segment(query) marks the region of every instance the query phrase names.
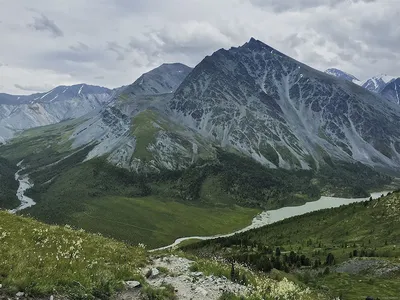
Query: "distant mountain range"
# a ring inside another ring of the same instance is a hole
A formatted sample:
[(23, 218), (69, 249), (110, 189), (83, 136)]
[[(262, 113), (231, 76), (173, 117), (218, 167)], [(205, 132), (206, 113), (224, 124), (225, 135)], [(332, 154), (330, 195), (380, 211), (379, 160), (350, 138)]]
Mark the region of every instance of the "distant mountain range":
[(359, 85), (362, 85), (361, 81), (357, 78), (356, 77), (341, 70), (334, 68), (329, 68), (331, 69), (328, 69), (324, 72), (326, 73), (333, 76), (344, 79)]
[(381, 95), (392, 102), (399, 103), (396, 94), (397, 94), (396, 85), (391, 83), (395, 81), (396, 77), (383, 74), (370, 78), (364, 81), (361, 81), (354, 76), (338, 69), (330, 68), (324, 72), (328, 74), (354, 83), (361, 86), (366, 89), (370, 91)]
[(112, 90), (102, 87), (81, 84), (70, 86), (59, 86), (46, 93), (39, 93), (31, 95), (19, 95), (0, 94), (0, 143), (14, 136), (16, 133), (26, 129), (45, 125), (54, 124), (67, 119), (80, 117), (104, 105), (110, 98), (113, 94)]
[[(45, 93), (38, 93), (30, 95), (18, 95), (0, 94), (0, 143), (12, 138), (16, 133), (26, 129), (57, 123), (61, 121), (80, 117), (104, 106), (115, 93), (126, 88), (125, 86), (114, 90), (102, 87), (83, 84), (69, 86), (59, 86)], [(192, 69), (182, 64), (164, 64), (158, 68), (141, 76), (135, 83), (127, 87), (126, 94), (130, 96), (173, 92), (176, 88)]]

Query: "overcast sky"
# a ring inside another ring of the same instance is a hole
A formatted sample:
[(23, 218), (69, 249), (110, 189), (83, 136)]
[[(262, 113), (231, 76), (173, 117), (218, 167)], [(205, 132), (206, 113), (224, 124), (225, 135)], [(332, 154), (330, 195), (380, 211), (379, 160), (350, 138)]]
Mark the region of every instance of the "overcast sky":
[(0, 92), (24, 94), (48, 90), (55, 86), (82, 82), (109, 87), (115, 87), (131, 83), (143, 73), (165, 62), (181, 62), (193, 67), (207, 55), (219, 49), (243, 44), (252, 36), (293, 57), (320, 70), (332, 67), (340, 68), (362, 79), (381, 73), (400, 76), (400, 1), (394, 0), (172, 0), (0, 0)]

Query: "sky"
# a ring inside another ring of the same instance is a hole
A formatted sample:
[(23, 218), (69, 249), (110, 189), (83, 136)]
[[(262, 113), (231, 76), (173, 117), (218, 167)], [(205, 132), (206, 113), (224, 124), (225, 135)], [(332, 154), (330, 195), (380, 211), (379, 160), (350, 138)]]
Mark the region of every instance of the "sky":
[(29, 94), (48, 90), (58, 85), (85, 83), (113, 88), (131, 83), (142, 74), (165, 62), (180, 62), (193, 67), (205, 57), (219, 49), (242, 45), (253, 37), (300, 61), (320, 70), (336, 67), (354, 75), (362, 80), (378, 74), (400, 75), (400, 1), (396, 0), (34, 0), (0, 0), (0, 92), (15, 94)]

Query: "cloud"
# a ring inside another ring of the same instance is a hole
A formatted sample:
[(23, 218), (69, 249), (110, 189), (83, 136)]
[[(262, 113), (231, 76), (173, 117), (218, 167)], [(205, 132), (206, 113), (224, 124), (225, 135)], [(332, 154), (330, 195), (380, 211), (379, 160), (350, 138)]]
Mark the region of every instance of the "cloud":
[(112, 41), (108, 41), (110, 42), (107, 42), (107, 50), (108, 50), (117, 54), (116, 60), (121, 61), (125, 59), (125, 54), (124, 54), (127, 50), (125, 49), (117, 43)]
[[(22, 86), (38, 87), (80, 83), (97, 84), (113, 88), (131, 83), (143, 73), (165, 62), (180, 62), (193, 67), (206, 56), (221, 48), (228, 48), (245, 43), (252, 36), (306, 64), (321, 70), (331, 67), (338, 67), (362, 79), (381, 73), (400, 76), (400, 32), (397, 25), (400, 8), (391, 1), (343, 0), (213, 0), (139, 0), (135, 1), (127, 0), (74, 0), (64, 1), (36, 0), (33, 10), (31, 0), (8, 1), (4, 1), (0, 11), (2, 44), (0, 55), (2, 63), (8, 65), (0, 67), (0, 81), (3, 86), (0, 92), (17, 93), (23, 91), (15, 86), (16, 81)], [(33, 30), (47, 34), (36, 34)]]
[(40, 16), (35, 16), (34, 19), (34, 23), (29, 25), (32, 28), (38, 31), (48, 31), (54, 37), (60, 37), (64, 36), (64, 34), (62, 30), (56, 25), (54, 21), (50, 20), (48, 17), (43, 14), (40, 14)]
[(84, 52), (89, 50), (89, 46), (84, 43), (80, 42), (78, 42), (77, 45), (75, 45), (69, 46), (69, 49), (74, 51), (77, 52)]
[(253, 5), (258, 6), (264, 8), (268, 10), (272, 10), (275, 12), (283, 13), (289, 11), (299, 11), (303, 10), (314, 9), (318, 7), (325, 7), (334, 8), (342, 4), (355, 4), (364, 2), (365, 3), (370, 3), (378, 1), (376, 0), (323, 0), (325, 1), (317, 0), (279, 0), (281, 1), (273, 0), (249, 0)]
[(14, 84), (14, 87), (21, 90), (31, 92), (36, 92), (40, 91), (45, 92), (52, 88), (50, 88), (47, 86), (27, 86), (18, 84)]

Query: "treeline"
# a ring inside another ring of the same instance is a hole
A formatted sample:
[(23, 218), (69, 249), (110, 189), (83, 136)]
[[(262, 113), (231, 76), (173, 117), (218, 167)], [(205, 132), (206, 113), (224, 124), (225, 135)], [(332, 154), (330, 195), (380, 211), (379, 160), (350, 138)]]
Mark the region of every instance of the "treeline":
[(18, 169), (14, 164), (10, 163), (6, 158), (0, 157), (0, 208), (7, 209), (12, 209), (17, 207), (20, 203), (16, 195), (19, 184), (17, 180), (15, 180), (15, 173)]

